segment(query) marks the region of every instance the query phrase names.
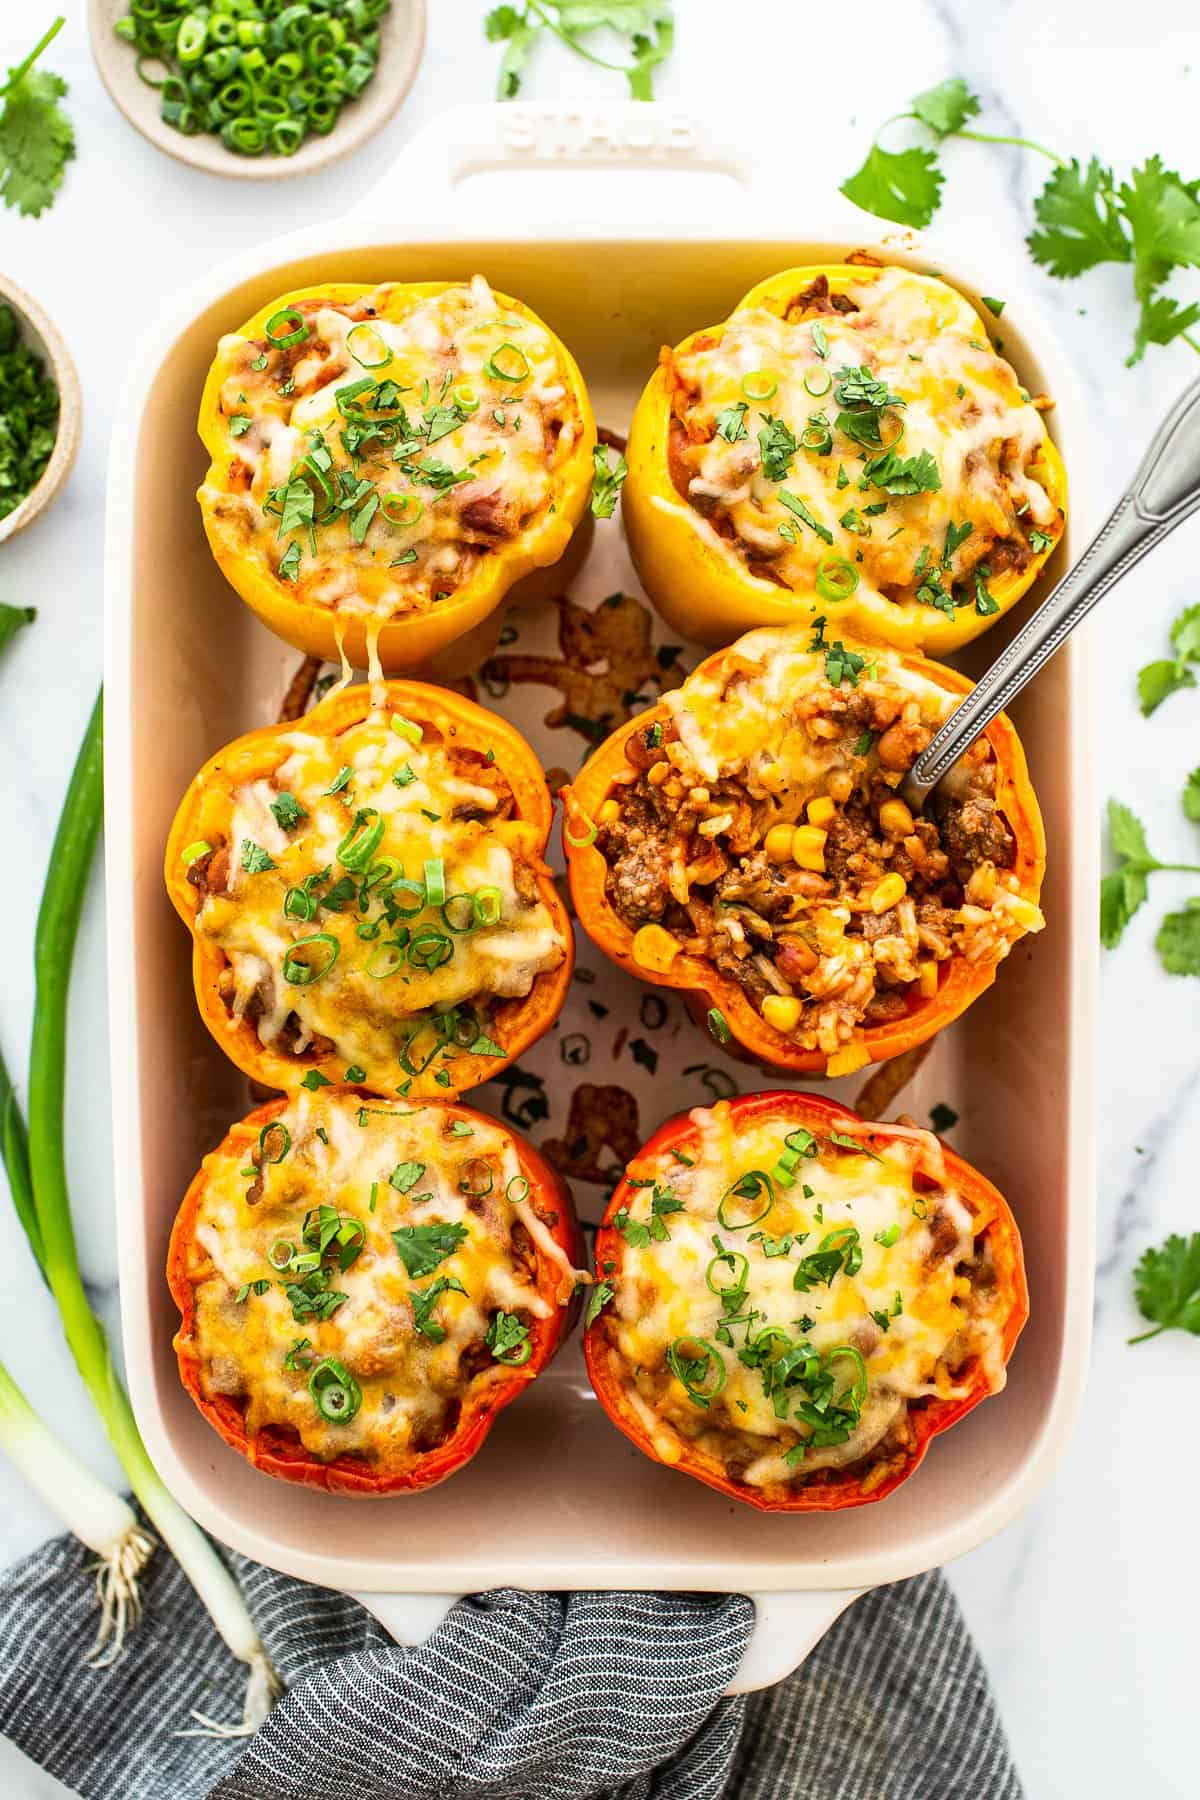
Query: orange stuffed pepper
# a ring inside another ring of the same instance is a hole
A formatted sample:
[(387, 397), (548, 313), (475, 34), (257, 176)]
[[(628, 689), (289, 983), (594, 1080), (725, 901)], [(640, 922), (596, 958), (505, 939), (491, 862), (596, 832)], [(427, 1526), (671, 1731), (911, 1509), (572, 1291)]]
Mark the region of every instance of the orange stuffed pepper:
[(309, 654), (400, 674), (428, 663), (470, 632), (476, 655), (484, 655), (500, 629), (499, 604), (522, 578), (560, 561), (589, 505), (595, 426), (583, 378), (569, 352), (537, 316), (478, 277), (468, 283), (329, 284), (280, 296), (221, 341), (204, 390), (198, 428), (212, 463), (198, 496), (211, 549), (232, 587), (275, 633)]
[(330, 1090), (273, 1101), (234, 1125), (192, 1181), (171, 1234), (167, 1278), (182, 1319), (175, 1342), (182, 1382), (210, 1424), (230, 1446), (267, 1474), (340, 1494), (378, 1496), (429, 1488), (463, 1467), (481, 1446), (496, 1418), (545, 1368), (573, 1321), (581, 1238), (563, 1181), (525, 1140), (490, 1118), (457, 1104), (364, 1101), (359, 1093)]
[(669, 1121), (638, 1153), (612, 1197), (596, 1242), (596, 1285), (589, 1305), (585, 1352), (591, 1382), (609, 1418), (647, 1455), (763, 1512), (840, 1510), (884, 1499), (915, 1472), (933, 1440), (1005, 1384), (1007, 1361), (1029, 1313), (1020, 1238), (1010, 1209), (989, 1181), (926, 1131), (869, 1123), (827, 1099), (778, 1092), (741, 1096)]
[(539, 764), (526, 742), (507, 723), (449, 690), (396, 681), (374, 691), (359, 685), (332, 695), (300, 721), (251, 732), (219, 751), (198, 774), (178, 810), (166, 851), (169, 896), (193, 935), (194, 985), (204, 1021), (222, 1048), (247, 1075), (273, 1089), (350, 1082), (379, 1092), (441, 1097), (473, 1087), (501, 1070), (552, 1025), (563, 1003), (573, 964), (572, 927), (542, 857), (551, 823), (551, 802)]
[(808, 621), (817, 610), (833, 610), (839, 633), (942, 655), (987, 629), (1028, 591), (1063, 533), (1066, 475), (1039, 408), (990, 341), (988, 326), (966, 299), (943, 281), (899, 267), (840, 265), (789, 269), (754, 287), (723, 324), (697, 333), (663, 356), (639, 403), (630, 430), (623, 510), (632, 553), (647, 593), (670, 624), (688, 638), (716, 646), (753, 627)]
[(683, 990), (717, 1039), (778, 1070), (844, 1075), (922, 1042), (964, 1011), (993, 981), (999, 964), (1023, 935), (1043, 927), (1038, 901), (1045, 863), (1044, 831), (1019, 739), (1003, 715), (988, 728), (917, 819), (897, 791), (904, 775), (970, 682), (920, 655), (844, 642), (819, 618), (816, 630), (761, 630), (705, 660), (681, 687), (619, 729), (595, 752), (563, 797), (571, 887), (580, 924), (615, 962), (648, 981)]

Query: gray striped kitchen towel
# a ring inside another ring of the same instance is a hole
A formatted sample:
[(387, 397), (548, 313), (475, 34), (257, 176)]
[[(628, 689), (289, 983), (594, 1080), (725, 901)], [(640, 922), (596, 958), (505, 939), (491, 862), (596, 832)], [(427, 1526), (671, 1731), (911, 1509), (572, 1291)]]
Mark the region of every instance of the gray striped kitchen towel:
[(795, 1677), (748, 1701), (720, 1699), (742, 1655), (754, 1617), (744, 1596), (494, 1592), (461, 1601), (425, 1645), (402, 1649), (357, 1603), (233, 1556), (229, 1559), (287, 1691), (252, 1740), (181, 1736), (192, 1710), (236, 1720), (244, 1681), (173, 1560), (159, 1550), (146, 1573), (144, 1616), (117, 1663), (101, 1670), (87, 1666), (97, 1617), (85, 1550), (62, 1536), (21, 1561), (0, 1582), (0, 1727), (25, 1753), (87, 1800), (599, 1800), (982, 1800), (1020, 1800), (1021, 1791), (978, 1657), (945, 1581), (936, 1573), (874, 1592), (845, 1614)]

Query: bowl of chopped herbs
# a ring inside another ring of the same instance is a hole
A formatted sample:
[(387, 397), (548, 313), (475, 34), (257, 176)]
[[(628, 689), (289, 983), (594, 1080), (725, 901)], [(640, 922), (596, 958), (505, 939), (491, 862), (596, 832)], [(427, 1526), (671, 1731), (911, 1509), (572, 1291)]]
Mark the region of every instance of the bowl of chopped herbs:
[(9, 538), (39, 515), (57, 495), (72, 468), (78, 445), (81, 416), (81, 398), (77, 371), (58, 331), (39, 305), (16, 285), (0, 275), (0, 543)]
[(361, 145), (393, 115), (415, 78), (425, 36), (425, 0), (88, 0), (92, 52), (109, 93), (129, 121), (151, 142), (177, 159), (212, 173), (259, 180), (310, 172)]

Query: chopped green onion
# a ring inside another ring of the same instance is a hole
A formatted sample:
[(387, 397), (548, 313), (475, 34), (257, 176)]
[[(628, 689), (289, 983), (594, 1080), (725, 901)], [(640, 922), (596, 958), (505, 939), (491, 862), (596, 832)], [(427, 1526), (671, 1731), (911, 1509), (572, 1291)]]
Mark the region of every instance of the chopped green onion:
[(741, 382), (741, 391), (749, 401), (760, 402), (768, 400), (774, 396), (778, 388), (778, 381), (767, 370), (759, 370), (748, 373)]
[[(293, 985), (308, 985), (325, 975), (337, 961), (340, 951), (339, 939), (328, 933), (319, 933), (298, 940), (290, 947), (283, 960), (282, 971), (285, 981)], [(325, 955), (315, 954), (311, 962), (296, 953), (311, 945), (319, 945), (323, 947)]]
[[(726, 1191), (719, 1202), (717, 1213), (718, 1221), (724, 1229), (740, 1231), (761, 1222), (771, 1209), (774, 1201), (774, 1191), (771, 1179), (763, 1170), (753, 1169), (741, 1175)], [(729, 1209), (736, 1200), (746, 1201), (749, 1206), (759, 1209), (744, 1217), (729, 1217)]]
[(829, 391), (832, 385), (832, 378), (826, 369), (814, 369), (808, 371), (803, 378), (803, 384), (807, 392), (813, 397), (822, 397)]
[[(368, 322), (361, 322), (353, 327), (346, 335), (346, 348), (353, 360), (360, 366), (371, 370), (383, 367), (392, 360), (392, 352), (382, 337), (376, 326)], [(354, 339), (360, 337), (359, 347), (355, 348)]]
[(448, 895), (441, 909), (443, 921), (449, 930), (457, 935), (473, 930), (475, 923), (474, 896), (464, 891)]
[[(266, 322), (263, 333), (274, 348), (287, 348), (305, 341), (309, 335), (309, 327), (302, 313), (294, 307), (286, 307), (277, 311)], [(281, 333), (276, 329), (281, 326), (285, 327)]]
[(489, 377), (508, 383), (518, 383), (530, 375), (530, 365), (527, 358), (518, 346), (506, 341), (498, 346), (484, 366), (484, 371)]
[(486, 927), (497, 925), (502, 915), (503, 897), (499, 888), (494, 886), (483, 886), (474, 891), (471, 897), (474, 921), (477, 925)]
[[(564, 843), (569, 847), (579, 849), (590, 846), (596, 839), (598, 833), (596, 825), (588, 820), (587, 834), (581, 837), (571, 835), (570, 827), (570, 816), (564, 818), (563, 829)], [(585, 816), (580, 813), (579, 818), (582, 823)]]
[(374, 857), (385, 832), (385, 822), (377, 809), (368, 807), (355, 813), (351, 827), (337, 847), (336, 854), (338, 861), (348, 868), (357, 871), (366, 869)]
[(423, 729), (418, 723), (398, 714), (392, 714), (391, 719), (391, 729), (398, 735), (415, 744), (420, 744), (423, 739)]
[(727, 1373), (719, 1352), (708, 1340), (687, 1336), (675, 1339), (667, 1350), (666, 1359), (671, 1371), (684, 1387), (693, 1403), (703, 1408), (723, 1390)]
[(414, 933), (408, 947), (408, 956), (410, 963), (430, 973), (450, 960), (455, 952), (451, 939), (439, 930), (427, 928)]
[(206, 840), (200, 839), (188, 844), (181, 853), (181, 860), (188, 867), (201, 857), (212, 852), (213, 847), (211, 843)]
[(430, 907), (439, 907), (444, 904), (446, 897), (444, 860), (439, 857), (426, 860), (424, 864), (424, 879), (427, 903)]
[(856, 590), (859, 584), (859, 574), (852, 564), (843, 558), (828, 556), (821, 559), (816, 572), (815, 585), (820, 597), (831, 604), (848, 599)]
[(528, 1198), (530, 1191), (530, 1184), (527, 1178), (519, 1175), (511, 1178), (505, 1188), (505, 1198), (510, 1204), (519, 1205)]
[(424, 504), (416, 495), (411, 493), (388, 493), (381, 497), (381, 508), (385, 518), (392, 524), (407, 527), (415, 524), (424, 512)]
[(260, 1160), (266, 1164), (278, 1164), (285, 1158), (291, 1148), (292, 1140), (288, 1128), (280, 1121), (276, 1120), (263, 1127), (259, 1135)]
[(323, 1418), (332, 1423), (347, 1423), (355, 1417), (362, 1405), (362, 1392), (356, 1380), (338, 1359), (329, 1357), (314, 1366), (309, 1377), (308, 1387), (318, 1411)]
[(718, 1008), (714, 1007), (707, 1012), (707, 1025), (710, 1033), (717, 1042), (724, 1044), (730, 1041), (732, 1033), (723, 1013)]

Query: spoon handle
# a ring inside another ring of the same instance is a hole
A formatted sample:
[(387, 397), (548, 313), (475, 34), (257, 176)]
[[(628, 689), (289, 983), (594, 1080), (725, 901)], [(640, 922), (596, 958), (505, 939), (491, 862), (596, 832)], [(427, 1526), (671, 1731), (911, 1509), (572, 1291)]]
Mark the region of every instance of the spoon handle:
[(912, 768), (903, 786), (912, 798), (923, 799), (999, 712), (1005, 709), (1054, 654), (1103, 596), (1200, 505), (1200, 380), (1180, 397), (1154, 436), (1135, 477), (1092, 542), (974, 688), (945, 721)]

